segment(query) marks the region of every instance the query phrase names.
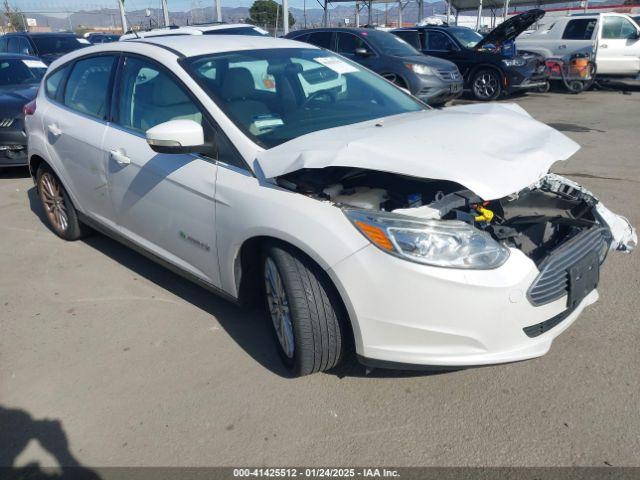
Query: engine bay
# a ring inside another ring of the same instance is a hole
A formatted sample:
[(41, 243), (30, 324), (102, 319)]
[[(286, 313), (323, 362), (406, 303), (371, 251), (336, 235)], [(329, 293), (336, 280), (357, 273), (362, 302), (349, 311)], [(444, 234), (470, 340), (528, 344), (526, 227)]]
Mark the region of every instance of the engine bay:
[(594, 197), (567, 185), (550, 185), (545, 182), (501, 199), (485, 201), (469, 190), (454, 182), (424, 179), (383, 172), (352, 168), (331, 167), (319, 170), (303, 169), (277, 179), (280, 186), (317, 199), (331, 202), (338, 206), (395, 213), (421, 219), (460, 220), (490, 234), (494, 239), (510, 247), (518, 248), (538, 264), (553, 250), (576, 235), (598, 223), (594, 209), (598, 201)]

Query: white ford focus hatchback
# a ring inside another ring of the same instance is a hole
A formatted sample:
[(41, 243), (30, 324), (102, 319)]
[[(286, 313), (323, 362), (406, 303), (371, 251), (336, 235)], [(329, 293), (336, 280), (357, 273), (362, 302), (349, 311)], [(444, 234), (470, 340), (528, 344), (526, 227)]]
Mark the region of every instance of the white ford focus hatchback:
[(293, 41), (245, 36), (180, 36), (112, 43), (73, 52), (52, 64), (35, 101), (25, 107), (30, 168), (50, 227), (63, 239), (78, 240), (91, 226), (137, 249), (192, 280), (234, 301), (264, 298), (281, 357), (293, 374), (302, 375), (335, 367), (352, 347), (363, 364), (378, 366), (471, 366), (516, 361), (543, 355), (586, 306), (596, 301), (600, 267), (609, 250), (632, 250), (637, 240), (634, 229), (577, 184), (548, 172), (551, 165), (572, 155), (579, 148), (572, 140), (533, 119), (516, 105), (476, 105), (433, 111), (377, 75), (330, 52)]

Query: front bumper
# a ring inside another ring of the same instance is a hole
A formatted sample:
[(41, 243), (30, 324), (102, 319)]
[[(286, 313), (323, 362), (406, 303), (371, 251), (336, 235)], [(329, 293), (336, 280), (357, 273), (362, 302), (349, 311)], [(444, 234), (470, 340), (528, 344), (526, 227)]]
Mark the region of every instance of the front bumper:
[(23, 166), (27, 165), (27, 147), (26, 134), (22, 129), (12, 128), (0, 128), (0, 167), (6, 167)]
[(548, 73), (543, 63), (534, 67), (529, 66), (520, 68), (514, 68), (510, 69), (508, 77), (508, 83), (507, 87), (508, 91), (525, 90), (534, 89), (543, 86), (545, 86), (548, 80)]
[(353, 323), (357, 354), (369, 364), (383, 362), (403, 365), (465, 367), (519, 361), (544, 355), (549, 349), (553, 340), (574, 322), (584, 308), (598, 300), (598, 292), (594, 289), (569, 313), (557, 324), (532, 338), (526, 331), (567, 311), (567, 296), (535, 308), (528, 300), (526, 293), (539, 272), (534, 263), (519, 250), (512, 250), (509, 260), (501, 267), (491, 270), (457, 270), (420, 265), (385, 254), (373, 246), (368, 246), (334, 266), (331, 272), (346, 302)]
[(462, 76), (457, 80), (443, 80), (438, 77), (432, 76), (426, 77), (418, 77), (414, 85), (411, 85), (412, 94), (427, 104), (442, 104), (462, 96), (464, 86)]

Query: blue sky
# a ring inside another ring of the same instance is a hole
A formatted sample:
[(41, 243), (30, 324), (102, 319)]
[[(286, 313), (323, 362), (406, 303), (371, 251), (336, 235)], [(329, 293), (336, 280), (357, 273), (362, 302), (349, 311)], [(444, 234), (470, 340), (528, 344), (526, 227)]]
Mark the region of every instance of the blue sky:
[[(97, 9), (104, 7), (108, 7), (113, 8), (117, 7), (117, 0), (10, 0), (10, 4), (26, 12), (33, 11), (49, 11), (53, 12)], [(214, 4), (214, 0), (168, 0), (169, 10), (180, 11), (189, 10), (192, 5), (205, 7)], [(125, 6), (127, 10), (135, 10), (160, 6), (160, 0), (125, 0)], [(222, 0), (222, 5), (227, 7), (240, 6), (250, 6), (254, 0)], [(290, 6), (302, 8), (304, 0), (289, 0)], [(307, 8), (315, 8), (319, 6), (316, 0), (306, 0)]]

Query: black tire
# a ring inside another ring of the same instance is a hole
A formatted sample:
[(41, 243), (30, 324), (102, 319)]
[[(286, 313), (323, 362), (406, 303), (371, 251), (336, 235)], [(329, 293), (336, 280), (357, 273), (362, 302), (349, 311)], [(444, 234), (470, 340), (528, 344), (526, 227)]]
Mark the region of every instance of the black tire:
[[(277, 349), (286, 367), (293, 376), (302, 376), (331, 369), (340, 363), (344, 355), (346, 341), (343, 308), (329, 279), (319, 266), (295, 248), (278, 242), (266, 244), (262, 253), (261, 272), (268, 320), (271, 325)], [(269, 294), (268, 269), (275, 265), (287, 298), (282, 303), (287, 304), (293, 341), (293, 351), (288, 354), (285, 350), (287, 344), (280, 340), (276, 326), (277, 321), (271, 309), (272, 299)]]
[[(49, 226), (59, 237), (69, 241), (75, 241), (85, 236), (90, 232), (89, 228), (80, 222), (77, 212), (61, 181), (49, 166), (42, 164), (38, 169), (36, 175), (36, 186), (39, 199)], [(61, 211), (57, 207), (63, 210), (66, 220), (62, 221)]]
[(550, 90), (551, 86), (549, 81), (545, 81), (544, 85), (537, 87), (536, 90), (539, 93), (543, 93), (541, 94), (548, 93)]
[(475, 99), (481, 101), (491, 101), (496, 99), (500, 96), (502, 92), (501, 77), (497, 71), (489, 68), (482, 68), (475, 73), (471, 82), (471, 90)]

